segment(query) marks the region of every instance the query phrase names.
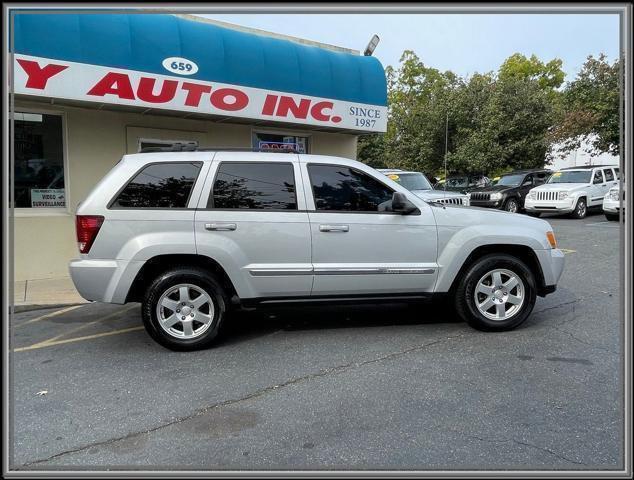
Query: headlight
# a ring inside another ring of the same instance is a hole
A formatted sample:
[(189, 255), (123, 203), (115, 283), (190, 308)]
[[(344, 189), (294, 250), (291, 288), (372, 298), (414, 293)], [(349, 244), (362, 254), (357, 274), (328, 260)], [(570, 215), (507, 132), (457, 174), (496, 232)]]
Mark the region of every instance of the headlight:
[(502, 194), (498, 192), (499, 193), (493, 193), (490, 195), (490, 199), (493, 200), (500, 200), (502, 198)]
[(536, 192), (530, 191), (527, 196), (526, 198), (531, 199), (535, 199), (536, 197)]
[(609, 192), (610, 199), (617, 201), (619, 200), (619, 194), (618, 190), (614, 190)]
[(466, 197), (470, 199), (471, 195), (471, 192), (467, 192)]
[(466, 197), (462, 199), (462, 204), (465, 206), (470, 206), (470, 196), (468, 193)]
[(558, 195), (559, 200), (564, 200), (569, 197), (569, 196), (568, 192), (559, 192), (559, 197)]

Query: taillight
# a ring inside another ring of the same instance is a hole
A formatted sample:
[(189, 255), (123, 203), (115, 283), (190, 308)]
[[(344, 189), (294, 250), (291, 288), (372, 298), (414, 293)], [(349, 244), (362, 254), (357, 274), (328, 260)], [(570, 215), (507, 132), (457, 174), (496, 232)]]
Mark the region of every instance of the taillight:
[(88, 253), (93, 243), (104, 220), (104, 216), (90, 215), (76, 215), (76, 232), (79, 251), (83, 254)]

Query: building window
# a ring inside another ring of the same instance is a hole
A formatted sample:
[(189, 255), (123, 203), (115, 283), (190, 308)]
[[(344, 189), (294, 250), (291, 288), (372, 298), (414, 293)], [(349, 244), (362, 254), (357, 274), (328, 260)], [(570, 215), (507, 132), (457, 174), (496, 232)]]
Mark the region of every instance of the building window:
[(212, 192), (208, 201), (207, 208), (234, 209), (297, 210), (294, 173), (292, 164), (282, 163), (245, 162), (235, 163), (222, 162), (219, 166)]
[(316, 209), (328, 211), (344, 211), (375, 212), (379, 211), (379, 205), (392, 199), (393, 190), (365, 173), (345, 166), (331, 165), (308, 165), (308, 170), (311, 182)]
[(140, 138), (138, 144), (138, 151), (140, 152), (146, 148), (168, 148), (180, 145), (186, 148), (197, 148), (199, 145), (197, 141), (181, 140), (170, 140), (152, 139)]
[(200, 171), (202, 163), (182, 163), (164, 163), (148, 165), (129, 182), (111, 205), (111, 208), (186, 208), (194, 184)]
[(254, 132), (252, 136), (252, 147), (255, 149), (292, 149), (303, 154), (309, 153), (309, 137), (303, 136), (296, 136), (283, 134), (273, 133)]
[(66, 208), (66, 200), (64, 168), (63, 124), (61, 115), (37, 113), (14, 112), (14, 176), (15, 208)]

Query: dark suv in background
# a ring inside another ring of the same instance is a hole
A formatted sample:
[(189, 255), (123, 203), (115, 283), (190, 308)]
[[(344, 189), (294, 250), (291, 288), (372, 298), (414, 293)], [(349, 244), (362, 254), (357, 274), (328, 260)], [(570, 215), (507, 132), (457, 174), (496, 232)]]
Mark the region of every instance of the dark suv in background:
[(434, 186), (434, 189), (458, 192), (465, 194), (471, 191), (488, 186), (491, 182), (489, 178), (481, 174), (454, 174), (448, 176), (445, 182), (440, 182)]
[(472, 206), (502, 209), (514, 213), (524, 209), (524, 205), (525, 197), (532, 188), (544, 184), (553, 172), (543, 169), (538, 170), (521, 170), (510, 172), (495, 178), (489, 186), (474, 190), (469, 193), (470, 203)]

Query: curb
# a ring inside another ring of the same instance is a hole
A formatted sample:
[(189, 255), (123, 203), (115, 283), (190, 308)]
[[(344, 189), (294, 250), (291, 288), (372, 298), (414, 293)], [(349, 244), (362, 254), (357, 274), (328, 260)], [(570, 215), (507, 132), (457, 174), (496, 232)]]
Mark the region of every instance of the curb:
[(61, 308), (66, 307), (78, 305), (83, 305), (88, 304), (93, 302), (76, 302), (72, 303), (46, 304), (13, 305), (13, 313), (21, 313), (34, 311), (41, 310)]

